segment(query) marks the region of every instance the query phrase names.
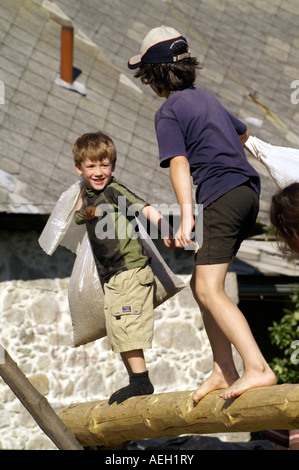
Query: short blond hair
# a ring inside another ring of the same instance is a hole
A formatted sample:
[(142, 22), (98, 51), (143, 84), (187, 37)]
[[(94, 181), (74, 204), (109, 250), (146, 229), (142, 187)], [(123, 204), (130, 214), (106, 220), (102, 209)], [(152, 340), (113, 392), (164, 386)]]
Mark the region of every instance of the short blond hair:
[(74, 158), (75, 163), (78, 168), (81, 168), (82, 164), (86, 158), (93, 160), (101, 161), (108, 158), (113, 166), (115, 165), (117, 157), (117, 153), (115, 145), (111, 138), (103, 132), (99, 131), (98, 132), (86, 133), (80, 136), (76, 141), (73, 146), (72, 150)]

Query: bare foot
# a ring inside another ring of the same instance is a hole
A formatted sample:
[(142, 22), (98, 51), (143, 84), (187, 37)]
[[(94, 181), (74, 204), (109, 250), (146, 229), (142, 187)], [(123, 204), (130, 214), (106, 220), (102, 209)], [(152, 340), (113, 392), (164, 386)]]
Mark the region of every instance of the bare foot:
[(213, 391), (218, 390), (226, 389), (236, 381), (240, 378), (237, 372), (233, 373), (230, 378), (226, 378), (222, 372), (223, 371), (216, 371), (214, 370), (211, 375), (194, 393), (192, 397), (193, 401), (197, 404), (204, 396)]
[(275, 375), (271, 369), (267, 368), (266, 370), (261, 373), (256, 371), (254, 372), (244, 372), (243, 376), (234, 383), (226, 390), (219, 395), (222, 399), (230, 399), (236, 397), (240, 395), (246, 391), (252, 388), (262, 387), (275, 385), (277, 384), (277, 380)]

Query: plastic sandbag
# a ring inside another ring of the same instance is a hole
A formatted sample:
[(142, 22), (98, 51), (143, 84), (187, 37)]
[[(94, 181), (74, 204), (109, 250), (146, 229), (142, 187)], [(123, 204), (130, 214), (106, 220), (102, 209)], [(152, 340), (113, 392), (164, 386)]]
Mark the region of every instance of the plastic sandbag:
[(78, 244), (84, 237), (86, 230), (85, 226), (77, 225), (74, 220), (74, 214), (82, 191), (85, 186), (85, 182), (83, 180), (79, 180), (61, 195), (54, 208), (38, 240), (41, 247), (48, 255), (52, 255), (59, 245), (63, 246), (75, 253), (77, 252)]
[(104, 292), (98, 274), (89, 240), (87, 233), (86, 233), (79, 248), (70, 279), (68, 291), (68, 298), (73, 330), (73, 345), (76, 347), (106, 336), (106, 331), (104, 309)]
[(142, 224), (137, 218), (136, 218), (142, 243), (142, 244), (147, 254), (151, 259), (151, 267), (155, 277), (154, 307), (155, 308), (173, 296), (187, 285), (176, 276), (165, 262), (153, 242), (151, 238)]
[[(105, 336), (106, 332), (104, 310), (104, 294), (100, 279), (98, 275), (90, 243), (87, 234), (85, 225), (76, 225), (74, 221), (74, 214), (81, 192), (84, 187), (84, 182), (78, 181), (62, 194), (57, 203), (39, 239), (40, 245), (46, 253), (50, 255), (61, 245), (76, 253), (76, 258), (70, 279), (68, 293), (68, 298), (73, 329), (73, 342), (75, 347), (85, 344)], [(142, 243), (148, 255), (151, 259), (151, 265), (155, 278), (154, 307), (156, 307), (186, 287), (185, 283), (173, 273), (165, 262), (141, 223), (136, 219), (138, 224)]]
[[(106, 333), (104, 307), (104, 294), (100, 280), (97, 271), (90, 243), (86, 233), (76, 258), (69, 285), (68, 297), (73, 328), (73, 342), (75, 347), (104, 337)], [(136, 218), (143, 246), (151, 260), (151, 265), (154, 275), (154, 309), (158, 306), (187, 286), (186, 284), (175, 275), (164, 261), (142, 224)]]
[(299, 182), (299, 150), (291, 148), (285, 147), (274, 146), (261, 140), (256, 137), (250, 136), (246, 142), (245, 147), (257, 160), (261, 161), (268, 171), (271, 177), (276, 184), (281, 189), (295, 182)]

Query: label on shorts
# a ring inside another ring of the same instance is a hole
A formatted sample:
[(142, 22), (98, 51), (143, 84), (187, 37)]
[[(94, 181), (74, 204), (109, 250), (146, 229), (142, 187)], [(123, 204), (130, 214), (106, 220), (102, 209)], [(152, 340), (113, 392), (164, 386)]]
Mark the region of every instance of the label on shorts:
[(126, 306), (122, 307), (122, 313), (130, 313), (131, 311), (131, 306)]

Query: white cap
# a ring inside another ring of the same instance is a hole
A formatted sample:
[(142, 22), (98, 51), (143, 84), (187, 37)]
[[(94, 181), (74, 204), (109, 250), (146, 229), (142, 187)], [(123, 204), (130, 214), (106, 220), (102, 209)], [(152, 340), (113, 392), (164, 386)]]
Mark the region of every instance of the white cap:
[(131, 69), (135, 69), (139, 67), (143, 64), (172, 63), (190, 56), (189, 52), (179, 55), (174, 56), (173, 52), (177, 45), (184, 44), (188, 47), (187, 40), (178, 31), (173, 28), (162, 25), (149, 31), (143, 41), (140, 49), (140, 53), (134, 56), (129, 61), (127, 66)]

